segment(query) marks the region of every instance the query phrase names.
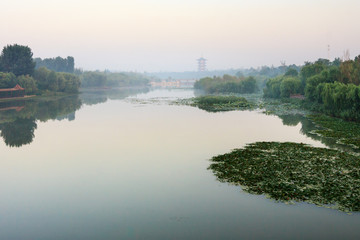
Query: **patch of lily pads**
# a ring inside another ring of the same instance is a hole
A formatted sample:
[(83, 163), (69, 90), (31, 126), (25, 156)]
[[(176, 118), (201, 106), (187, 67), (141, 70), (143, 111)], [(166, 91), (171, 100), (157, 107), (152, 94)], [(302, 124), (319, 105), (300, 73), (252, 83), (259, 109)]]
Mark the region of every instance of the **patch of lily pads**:
[(195, 106), (206, 111), (213, 112), (227, 111), (240, 110), (251, 110), (257, 107), (254, 103), (247, 101), (244, 97), (232, 96), (223, 96), (205, 95), (207, 96), (202, 96), (190, 99), (190, 102), (188, 102), (188, 105)]
[(236, 149), (229, 153), (211, 158), (212, 163), (209, 168), (221, 182), (226, 182), (241, 186), (244, 191), (253, 194), (264, 194), (272, 199), (283, 202), (306, 202), (347, 212), (351, 212), (360, 211), (360, 157), (341, 151), (323, 148), (312, 147), (306, 144), (286, 142), (282, 143), (276, 142), (257, 142), (248, 145), (241, 149)]

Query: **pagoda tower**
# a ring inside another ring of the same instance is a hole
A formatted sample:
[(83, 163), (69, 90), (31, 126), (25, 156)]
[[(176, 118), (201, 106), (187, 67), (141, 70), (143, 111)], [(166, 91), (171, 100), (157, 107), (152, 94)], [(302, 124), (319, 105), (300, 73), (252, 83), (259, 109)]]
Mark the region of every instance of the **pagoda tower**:
[(197, 58), (198, 64), (198, 71), (201, 72), (208, 70), (206, 68), (206, 62), (208, 60), (202, 57), (198, 59)]

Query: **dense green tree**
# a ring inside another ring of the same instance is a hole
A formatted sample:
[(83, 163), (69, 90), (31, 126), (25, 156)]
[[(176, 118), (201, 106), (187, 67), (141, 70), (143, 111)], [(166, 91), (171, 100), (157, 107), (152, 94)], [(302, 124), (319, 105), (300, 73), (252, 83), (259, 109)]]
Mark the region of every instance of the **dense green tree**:
[(75, 61), (73, 57), (69, 56), (67, 58), (67, 68), (66, 66), (67, 71), (65, 72), (74, 73)]
[(253, 93), (258, 90), (258, 86), (256, 81), (254, 77), (240, 78), (234, 76), (226, 75), (222, 76), (224, 77), (212, 77), (214, 78), (207, 77), (201, 79), (195, 83), (194, 88), (203, 90), (208, 93)]
[(18, 77), (17, 76), (17, 81), (19, 85), (25, 89), (25, 93), (28, 94), (34, 94), (38, 91), (36, 82), (34, 79), (34, 78), (28, 75), (22, 75)]
[(290, 97), (290, 95), (295, 94), (299, 94), (301, 91), (301, 80), (297, 77), (284, 77), (280, 85), (280, 96), (283, 97)]
[(48, 75), (49, 75), (51, 71), (44, 67), (42, 67), (40, 68), (35, 70), (34, 74), (34, 78), (35, 78), (38, 84), (38, 88), (42, 90), (48, 89), (49, 88)]
[(57, 86), (57, 90), (61, 92), (64, 92), (65, 90), (66, 84), (66, 80), (64, 74), (56, 74), (56, 81), (58, 85)]
[(290, 97), (290, 95), (294, 94), (298, 94), (302, 93), (302, 87), (300, 78), (292, 76), (278, 76), (278, 77), (270, 79), (266, 82), (266, 86), (263, 91), (264, 91), (264, 97), (277, 98), (286, 98)]
[(269, 79), (266, 83), (266, 87), (263, 89), (264, 93), (264, 97), (275, 98), (279, 98), (281, 94), (281, 90), (280, 89), (281, 83), (283, 79), (282, 77), (277, 77), (275, 78)]
[(320, 83), (324, 83), (326, 82), (326, 78), (321, 74), (318, 74), (311, 77), (306, 80), (305, 95), (309, 100), (313, 101), (321, 99), (319, 96), (319, 94), (317, 92), (317, 88)]
[(331, 64), (330, 60), (321, 58), (320, 58), (314, 63), (316, 64), (323, 65), (327, 67), (331, 65)]
[(308, 78), (317, 74), (318, 74), (325, 69), (325, 65), (324, 65), (320, 62), (314, 63), (306, 62), (304, 66), (302, 67), (301, 72), (301, 76), (305, 78)]
[(300, 72), (302, 83), (302, 87), (305, 88), (306, 80), (307, 79), (313, 76), (322, 72), (326, 67), (326, 65), (321, 61), (314, 62), (316, 63), (305, 62), (305, 64), (302, 68)]
[(55, 58), (44, 58), (46, 59), (36, 58), (34, 59), (36, 63), (36, 68), (46, 67), (47, 69), (52, 70), (58, 72), (63, 72), (74, 73), (74, 66), (75, 62), (73, 57), (69, 56), (66, 58), (57, 57)]
[(345, 61), (340, 64), (340, 69), (341, 77), (340, 81), (343, 83), (347, 84), (348, 83), (352, 83), (354, 82), (353, 75), (354, 69), (353, 62), (350, 60), (346, 61)]
[(223, 80), (226, 81), (233, 81), (237, 80), (237, 77), (226, 74), (224, 75), (223, 76)]
[(339, 81), (339, 80), (341, 77), (341, 73), (339, 69), (339, 67), (334, 66), (330, 67), (327, 71), (328, 71), (328, 75), (323, 77), (326, 77), (328, 79), (327, 82), (334, 82)]
[(339, 68), (340, 74), (340, 82), (347, 84), (347, 83), (351, 83), (357, 85), (359, 85), (360, 83), (360, 60), (359, 56), (357, 57), (356, 57), (354, 61), (351, 60), (345, 61), (341, 63)]
[(253, 93), (257, 91), (258, 91), (257, 83), (255, 78), (252, 76), (249, 77), (241, 81), (242, 83), (242, 91), (245, 93)]
[[(331, 62), (325, 59), (320, 59), (313, 63), (307, 62), (302, 68), (300, 73), (301, 83), (300, 92), (304, 89), (307, 104), (311, 104), (311, 109), (320, 111), (329, 115), (339, 117), (347, 120), (360, 121), (360, 56), (356, 56), (354, 60), (350, 60), (342, 61), (338, 58)], [(298, 79), (289, 79), (286, 74), (282, 76), (268, 80), (264, 91), (264, 96), (276, 98), (281, 97), (287, 97), (294, 93), (299, 91)]]
[(0, 88), (14, 88), (17, 83), (16, 76), (12, 73), (8, 73), (0, 72)]
[(78, 90), (80, 86), (80, 77), (74, 74), (62, 72), (56, 72), (43, 67), (40, 68), (35, 70), (34, 77), (38, 83), (38, 85), (39, 89), (44, 90), (57, 91), (61, 92), (74, 93), (78, 92)]
[(80, 87), (81, 82), (79, 77), (73, 74), (67, 73), (62, 73), (63, 76), (65, 80), (65, 87), (64, 92), (71, 93), (77, 93)]
[(58, 80), (56, 72), (52, 71), (50, 71), (50, 72), (47, 76), (48, 89), (51, 91), (52, 91), (56, 92), (58, 89)]
[(339, 67), (341, 63), (342, 62), (340, 58), (335, 58), (331, 65), (337, 67)]
[(289, 68), (284, 75), (285, 76), (291, 76), (295, 77), (298, 76), (298, 71), (297, 70), (293, 68)]
[(102, 87), (106, 86), (107, 78), (105, 74), (100, 72), (84, 72), (81, 76), (81, 80), (83, 88), (84, 87)]
[(32, 58), (33, 54), (31, 50), (28, 46), (23, 46), (15, 44), (13, 45), (8, 45), (4, 47), (1, 54), (0, 59), (1, 70), (5, 72), (11, 72), (17, 76), (22, 75), (32, 75), (34, 71), (35, 65), (35, 63)]

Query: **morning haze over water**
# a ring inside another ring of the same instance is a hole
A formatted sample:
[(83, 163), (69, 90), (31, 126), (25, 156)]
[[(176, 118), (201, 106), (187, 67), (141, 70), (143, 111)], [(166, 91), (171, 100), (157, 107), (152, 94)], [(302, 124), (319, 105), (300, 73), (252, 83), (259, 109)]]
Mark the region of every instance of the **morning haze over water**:
[(14, 240), (113, 239), (360, 239), (360, 33), (357, 25), (360, 2), (353, 0), (334, 1), (232, 0), (183, 0), (119, 1), (111, 0), (47, 1), (3, 0), (0, 12), (0, 50), (0, 188), (0, 239)]
[[(211, 113), (189, 106), (170, 105), (171, 100), (193, 97), (193, 90), (171, 89), (162, 89), (141, 93), (135, 93), (125, 98), (126, 94), (119, 92), (119, 98), (96, 104), (96, 100), (105, 95), (79, 96), (83, 105), (71, 114), (71, 119), (57, 120), (56, 113), (46, 123), (36, 119), (37, 126), (32, 143), (16, 148), (10, 148), (3, 142), (0, 147), (2, 152), (1, 169), (3, 196), (1, 202), (2, 221), (1, 239), (62, 239), (66, 238), (89, 239), (185, 239), (223, 239), (244, 238), (261, 239), (268, 238), (289, 239), (320, 238), (336, 239), (343, 237), (350, 239), (360, 235), (357, 227), (360, 222), (358, 213), (350, 215), (304, 203), (288, 205), (270, 200), (263, 196), (253, 195), (243, 192), (240, 187), (218, 182), (208, 167), (210, 158), (255, 141), (286, 141), (307, 143), (319, 147), (326, 147), (323, 143), (301, 133), (302, 123), (292, 126), (284, 125), (279, 117), (265, 115), (258, 111), (239, 111)], [(65, 99), (59, 101), (68, 101), (68, 105), (77, 106), (78, 99)]]

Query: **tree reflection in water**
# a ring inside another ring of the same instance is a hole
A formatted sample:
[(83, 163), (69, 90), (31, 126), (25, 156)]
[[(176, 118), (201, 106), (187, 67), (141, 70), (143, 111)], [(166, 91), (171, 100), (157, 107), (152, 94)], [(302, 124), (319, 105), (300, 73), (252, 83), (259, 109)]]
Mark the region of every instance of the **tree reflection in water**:
[(0, 126), (1, 130), (1, 135), (3, 138), (7, 146), (14, 147), (19, 147), (23, 145), (28, 144), (32, 142), (34, 137), (34, 132), (37, 127), (37, 126), (36, 122), (34, 118), (29, 119), (23, 118), (19, 118), (12, 122), (5, 123)]
[(147, 92), (149, 88), (133, 88), (131, 89), (118, 89), (89, 91), (85, 93), (78, 95), (62, 97), (56, 97), (11, 101), (0, 102), (0, 123), (1, 137), (3, 137), (5, 144), (10, 147), (20, 147), (24, 145), (32, 143), (35, 135), (35, 131), (37, 127), (37, 121), (44, 122), (51, 120), (56, 120), (60, 121), (66, 119), (70, 121), (75, 120), (75, 112), (80, 109), (83, 104), (90, 105), (97, 104), (105, 102), (109, 99), (123, 99), (130, 95)]
[(0, 112), (0, 116), (1, 122), (0, 126), (1, 134), (6, 145), (10, 147), (20, 147), (27, 144), (30, 144), (33, 140), (35, 136), (35, 131), (37, 127), (37, 121), (45, 122), (51, 119), (66, 119), (70, 120), (74, 119), (75, 111), (81, 107), (81, 102), (78, 96), (70, 96), (72, 97), (55, 98), (50, 100), (38, 99), (40, 100), (17, 101), (6, 104), (13, 106), (11, 107), (1, 108), (5, 110)]

